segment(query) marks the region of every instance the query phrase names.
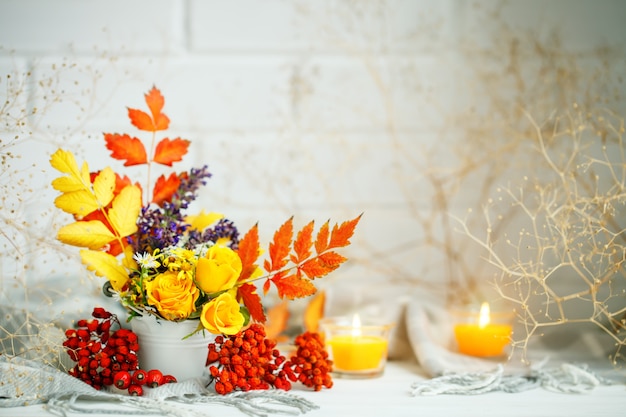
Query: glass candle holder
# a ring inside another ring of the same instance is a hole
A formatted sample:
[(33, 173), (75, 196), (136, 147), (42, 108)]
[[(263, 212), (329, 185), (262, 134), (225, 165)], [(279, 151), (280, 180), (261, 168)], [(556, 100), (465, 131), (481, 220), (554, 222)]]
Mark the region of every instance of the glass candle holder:
[(337, 317), (325, 318), (320, 321), (320, 326), (325, 338), (325, 344), (333, 364), (333, 375), (346, 378), (373, 378), (383, 375), (388, 355), (389, 332), (393, 325), (384, 323), (378, 323), (368, 319), (361, 322), (358, 316), (351, 317)]
[(458, 347), (458, 351), (463, 354), (480, 357), (496, 357), (505, 355), (505, 348), (510, 342), (513, 328), (512, 324), (514, 316), (514, 311), (503, 311), (491, 312), (488, 303), (483, 303), (479, 308), (469, 308), (462, 310), (453, 311), (452, 315), (455, 321), (454, 330), (455, 337)]

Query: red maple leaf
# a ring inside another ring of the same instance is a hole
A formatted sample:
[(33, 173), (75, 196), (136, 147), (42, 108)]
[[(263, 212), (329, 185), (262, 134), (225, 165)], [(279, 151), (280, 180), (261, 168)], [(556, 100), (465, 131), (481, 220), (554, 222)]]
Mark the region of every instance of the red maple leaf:
[(138, 138), (132, 138), (127, 134), (116, 134), (105, 133), (104, 135), (106, 146), (111, 152), (111, 157), (117, 159), (126, 161), (123, 166), (132, 166), (147, 163), (147, 157), (144, 145)]
[(171, 173), (167, 179), (163, 174), (157, 180), (154, 187), (153, 192), (153, 197), (152, 202), (160, 206), (163, 202), (167, 201), (171, 201), (172, 197), (177, 190), (180, 184), (180, 178), (175, 173)]
[(266, 319), (265, 313), (263, 309), (262, 302), (260, 297), (256, 291), (257, 289), (255, 285), (247, 283), (240, 286), (237, 291), (237, 298), (243, 301), (243, 303), (248, 310), (252, 319), (258, 322), (264, 323)]
[(167, 138), (164, 138), (157, 144), (154, 156), (153, 161), (164, 165), (171, 166), (173, 162), (181, 161), (184, 155), (187, 153), (190, 142), (191, 141), (178, 138), (171, 140)]

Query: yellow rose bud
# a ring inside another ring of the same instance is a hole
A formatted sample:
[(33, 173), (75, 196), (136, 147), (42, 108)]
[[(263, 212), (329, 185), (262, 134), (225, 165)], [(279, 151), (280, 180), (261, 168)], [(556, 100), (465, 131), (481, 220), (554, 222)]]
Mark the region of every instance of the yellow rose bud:
[(240, 306), (235, 297), (228, 292), (221, 294), (217, 297), (204, 305), (202, 311), (200, 318), (202, 325), (210, 332), (214, 334), (220, 334), (233, 335), (239, 332), (244, 325), (245, 319), (243, 315), (240, 311)]
[(146, 290), (149, 304), (157, 308), (158, 312), (167, 320), (182, 320), (188, 318), (189, 315), (196, 310), (195, 303), (200, 294), (197, 288), (191, 279), (179, 279), (176, 272), (168, 271), (158, 275), (151, 281), (146, 283)]
[(209, 248), (205, 257), (198, 259), (196, 267), (196, 276), (195, 274), (196, 283), (201, 290), (209, 294), (227, 290), (234, 286), (242, 271), (242, 263), (237, 253), (228, 247), (215, 245)]

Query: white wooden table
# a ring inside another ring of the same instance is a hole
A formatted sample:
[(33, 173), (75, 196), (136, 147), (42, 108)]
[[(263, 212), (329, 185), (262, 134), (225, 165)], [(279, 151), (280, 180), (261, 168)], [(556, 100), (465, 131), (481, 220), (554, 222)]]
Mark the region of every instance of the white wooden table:
[[(626, 386), (623, 376), (616, 372), (617, 384), (600, 386), (588, 394), (564, 394), (552, 392), (539, 388), (521, 393), (512, 394), (499, 392), (471, 396), (455, 395), (423, 396), (410, 396), (410, 389), (412, 382), (426, 380), (417, 362), (395, 362), (388, 362), (384, 375), (379, 378), (366, 380), (336, 379), (332, 389), (315, 392), (296, 387), (290, 392), (313, 402), (320, 407), (303, 415), (312, 417), (347, 416), (386, 416), (393, 417), (412, 416), (431, 417), (479, 416), (510, 417), (549, 416), (577, 417), (626, 416)], [(40, 405), (11, 408), (0, 408), (0, 416), (30, 417), (51, 415)], [(188, 407), (207, 416), (246, 416), (241, 411), (227, 406), (200, 406), (180, 405), (181, 408)], [(85, 407), (103, 408), (103, 404), (84, 402)], [(68, 414), (68, 416), (91, 416), (95, 414)]]

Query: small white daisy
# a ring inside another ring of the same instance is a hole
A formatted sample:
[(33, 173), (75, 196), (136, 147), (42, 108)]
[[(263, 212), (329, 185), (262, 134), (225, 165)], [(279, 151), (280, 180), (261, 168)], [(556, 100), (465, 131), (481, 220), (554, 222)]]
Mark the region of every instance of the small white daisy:
[(161, 265), (154, 256), (146, 252), (142, 253), (144, 254), (136, 253), (133, 255), (133, 259), (143, 268), (148, 269), (152, 269), (157, 268)]

